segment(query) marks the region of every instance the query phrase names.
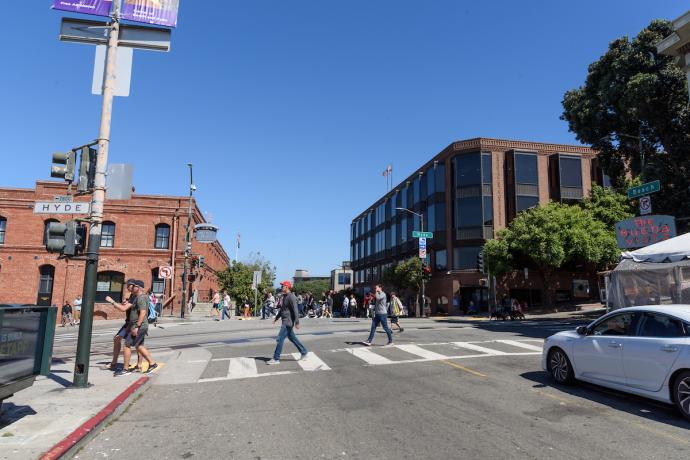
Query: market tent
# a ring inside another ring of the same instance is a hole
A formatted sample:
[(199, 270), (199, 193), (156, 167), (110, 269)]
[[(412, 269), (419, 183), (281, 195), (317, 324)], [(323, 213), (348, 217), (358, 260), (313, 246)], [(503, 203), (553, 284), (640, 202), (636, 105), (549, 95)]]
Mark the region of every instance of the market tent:
[(631, 259), (636, 262), (676, 262), (690, 257), (690, 233), (688, 233), (630, 252), (622, 252), (622, 259)]
[(610, 274), (608, 296), (612, 309), (638, 305), (667, 304), (690, 304), (690, 233), (679, 236), (663, 241), (635, 251), (622, 253), (620, 263)]

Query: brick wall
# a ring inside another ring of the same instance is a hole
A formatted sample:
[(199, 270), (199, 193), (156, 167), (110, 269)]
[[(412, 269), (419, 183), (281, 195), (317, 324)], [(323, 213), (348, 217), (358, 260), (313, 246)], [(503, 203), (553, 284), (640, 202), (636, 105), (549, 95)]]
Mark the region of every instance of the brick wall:
[[(67, 194), (65, 184), (56, 182), (37, 182), (35, 189), (0, 188), (0, 216), (7, 219), (5, 241), (0, 247), (0, 303), (37, 303), (41, 268), (54, 267), (52, 296), (42, 296), (51, 304), (62, 306), (66, 300), (71, 302), (83, 291), (84, 261), (61, 259), (45, 250), (43, 243), (44, 222), (50, 217), (65, 222), (73, 217), (68, 215), (38, 215), (33, 213), (33, 202), (38, 201), (52, 201), (54, 196)], [(106, 202), (104, 221), (115, 223), (114, 248), (101, 248), (98, 272), (117, 272), (122, 279), (135, 278), (143, 280), (148, 290), (152, 284), (154, 270), (160, 266), (174, 265), (174, 280), (167, 280), (164, 295), (165, 300), (175, 293), (176, 298), (172, 304), (175, 315), (180, 313), (181, 281), (183, 263), (185, 228), (187, 217), (188, 198), (180, 197), (135, 195), (129, 200), (115, 200)], [(217, 288), (216, 272), (224, 269), (229, 263), (229, 258), (220, 243), (204, 244), (193, 241), (191, 253), (204, 256), (206, 267), (190, 269), (196, 280), (190, 285), (190, 292), (196, 289), (202, 299), (208, 296), (209, 290)], [(170, 241), (167, 249), (155, 249), (155, 229), (158, 224), (170, 225)], [(111, 319), (124, 316), (104, 302), (95, 305), (95, 318)], [(203, 222), (202, 213), (194, 202), (192, 225)], [(89, 201), (86, 196), (76, 201)]]

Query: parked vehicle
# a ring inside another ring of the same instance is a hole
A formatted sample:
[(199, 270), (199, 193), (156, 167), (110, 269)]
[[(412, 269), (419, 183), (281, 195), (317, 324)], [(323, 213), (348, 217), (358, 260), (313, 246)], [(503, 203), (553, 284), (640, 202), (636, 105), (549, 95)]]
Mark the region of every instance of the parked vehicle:
[(690, 420), (690, 305), (656, 305), (619, 309), (607, 314), (586, 326), (580, 326), (574, 331), (560, 332), (546, 339), (543, 350), (542, 365), (558, 384), (569, 384), (580, 380), (675, 405), (684, 417)]

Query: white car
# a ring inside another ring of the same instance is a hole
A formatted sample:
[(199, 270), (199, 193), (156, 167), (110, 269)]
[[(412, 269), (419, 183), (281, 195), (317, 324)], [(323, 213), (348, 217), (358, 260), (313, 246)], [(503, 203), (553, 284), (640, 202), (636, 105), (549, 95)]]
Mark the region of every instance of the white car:
[(560, 332), (546, 339), (543, 350), (542, 363), (543, 369), (549, 372), (557, 383), (568, 384), (580, 380), (676, 405), (684, 417), (690, 420), (690, 305), (660, 305), (619, 309), (605, 315), (587, 326), (580, 326), (574, 331)]

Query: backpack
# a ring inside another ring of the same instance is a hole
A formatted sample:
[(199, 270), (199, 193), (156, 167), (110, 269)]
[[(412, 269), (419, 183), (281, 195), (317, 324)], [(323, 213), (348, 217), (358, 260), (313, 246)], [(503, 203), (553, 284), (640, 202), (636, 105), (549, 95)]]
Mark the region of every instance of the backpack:
[(398, 298), (394, 298), (393, 302), (393, 316), (395, 316), (397, 317), (401, 315), (400, 301)]

